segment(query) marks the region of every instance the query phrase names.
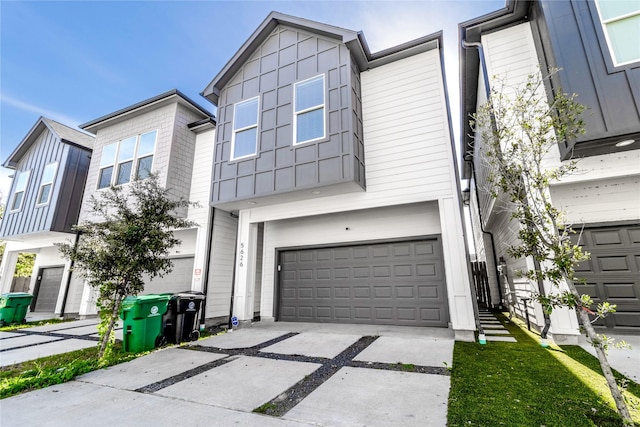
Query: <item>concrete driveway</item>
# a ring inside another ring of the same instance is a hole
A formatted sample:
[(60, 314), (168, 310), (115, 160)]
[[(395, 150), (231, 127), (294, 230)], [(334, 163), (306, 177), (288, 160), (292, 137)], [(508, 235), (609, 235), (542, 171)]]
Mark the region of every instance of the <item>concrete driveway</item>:
[(351, 325), (329, 325), (262, 322), (251, 327), (202, 340), (180, 348), (167, 348), (130, 362), (87, 374), (72, 382), (1, 400), (0, 425), (34, 425), (45, 426), (76, 425), (89, 422), (94, 426), (129, 425), (148, 426), (183, 425), (303, 426), (445, 426), (450, 379), (447, 367), (451, 367), (454, 341), (451, 331), (443, 329), (387, 327)]

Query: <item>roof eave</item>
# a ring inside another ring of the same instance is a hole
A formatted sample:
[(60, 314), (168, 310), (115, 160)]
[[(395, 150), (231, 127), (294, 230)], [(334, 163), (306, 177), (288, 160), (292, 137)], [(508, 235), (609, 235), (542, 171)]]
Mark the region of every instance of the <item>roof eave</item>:
[(79, 128), (89, 132), (95, 133), (99, 129), (109, 125), (109, 123), (122, 117), (123, 116), (128, 115), (148, 107), (162, 102), (173, 97), (181, 99), (194, 110), (199, 112), (204, 117), (213, 117), (213, 114), (176, 89), (171, 90), (116, 111), (86, 123), (80, 125)]
[[(45, 127), (51, 132), (59, 139), (61, 139), (54, 130), (46, 122), (45, 117), (40, 116), (36, 122), (25, 136), (1, 166), (8, 168), (15, 169), (20, 159), (35, 140), (36, 137)], [(38, 131), (39, 127), (43, 129)]]

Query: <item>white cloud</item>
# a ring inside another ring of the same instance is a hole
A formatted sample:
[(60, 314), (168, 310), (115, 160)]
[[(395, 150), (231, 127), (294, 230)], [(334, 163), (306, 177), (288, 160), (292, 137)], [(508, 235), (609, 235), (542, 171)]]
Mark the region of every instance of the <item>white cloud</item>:
[(80, 121), (75, 118), (71, 117), (59, 112), (51, 110), (19, 100), (3, 93), (4, 94), (0, 94), (0, 101), (21, 110), (37, 114), (71, 126), (76, 126)]

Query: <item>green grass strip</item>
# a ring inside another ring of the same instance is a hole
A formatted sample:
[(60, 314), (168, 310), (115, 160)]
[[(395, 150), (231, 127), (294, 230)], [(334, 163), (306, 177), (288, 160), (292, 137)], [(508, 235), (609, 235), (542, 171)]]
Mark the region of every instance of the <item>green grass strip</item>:
[[(448, 426), (529, 426), (533, 427), (570, 426), (622, 426), (622, 421), (615, 410), (604, 378), (600, 373), (598, 360), (578, 346), (551, 347), (547, 349), (540, 347), (538, 336), (517, 326), (502, 315), (497, 316), (516, 339), (518, 343), (490, 342), (486, 345), (464, 342), (455, 342), (448, 410)], [(640, 385), (629, 381), (626, 394), (629, 399), (639, 402)], [(630, 408), (635, 421), (640, 425), (640, 411)], [(616, 373), (618, 378), (623, 378), (622, 374)]]
[(100, 364), (97, 359), (98, 346), (46, 357), (0, 368), (0, 400), (21, 393), (38, 389), (72, 380), (78, 376), (92, 371), (132, 360), (149, 352), (131, 353), (122, 353), (121, 344), (116, 343), (110, 356)]

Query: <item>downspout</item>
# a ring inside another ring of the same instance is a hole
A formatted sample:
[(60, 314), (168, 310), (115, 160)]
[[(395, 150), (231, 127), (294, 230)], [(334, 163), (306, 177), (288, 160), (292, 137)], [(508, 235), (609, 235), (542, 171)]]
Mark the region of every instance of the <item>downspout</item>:
[[(66, 280), (64, 296), (63, 298), (60, 316), (62, 318), (64, 318), (66, 306), (67, 301), (73, 272), (74, 262), (73, 257), (70, 262), (69, 269), (69, 273)], [(74, 246), (74, 255), (77, 250), (78, 245), (81, 232), (76, 231)]]
[[(490, 100), (490, 85), (483, 47), (480, 42), (468, 42), (463, 39), (462, 42), (462, 47), (466, 49), (475, 48), (478, 50), (485, 90), (486, 97)], [(496, 255), (495, 241), (493, 233), (486, 230), (484, 228), (477, 189), (475, 192), (476, 200), (478, 207), (478, 211), (480, 226), (482, 233), (489, 235), (493, 256), (493, 267), (496, 280), (498, 280), (500, 276), (497, 268), (498, 262)], [(498, 308), (502, 311), (503, 294), (501, 285), (498, 281), (499, 304)], [(477, 179), (475, 165), (473, 161), (467, 161), (471, 166), (473, 178), (477, 184)]]
[(206, 250), (206, 261), (204, 265), (203, 279), (203, 283), (202, 292), (204, 293), (205, 297), (202, 303), (200, 321), (200, 330), (204, 329), (205, 325), (206, 311), (206, 305), (208, 293), (208, 286), (209, 274), (211, 262), (211, 258), (213, 238), (213, 224), (215, 216), (215, 208), (210, 206), (208, 224), (207, 228), (208, 238)]

